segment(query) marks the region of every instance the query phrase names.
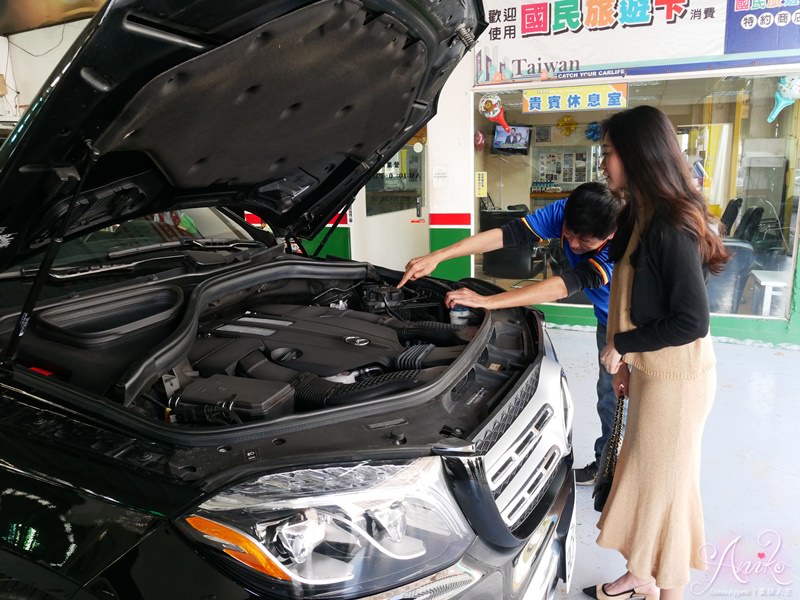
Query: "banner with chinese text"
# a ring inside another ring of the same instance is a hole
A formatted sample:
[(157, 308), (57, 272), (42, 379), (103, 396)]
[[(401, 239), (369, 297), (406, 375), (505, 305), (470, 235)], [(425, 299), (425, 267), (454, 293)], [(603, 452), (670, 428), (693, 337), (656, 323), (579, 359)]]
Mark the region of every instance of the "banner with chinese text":
[(578, 86), (523, 90), (522, 113), (594, 110), (627, 108), (627, 84), (608, 84), (606, 85), (596, 85)]
[(636, 0), (491, 0), (486, 3), (488, 27), (479, 40), (475, 55), (476, 86), (514, 82), (559, 80), (564, 81), (658, 73), (669, 73), (800, 62), (800, 0)]

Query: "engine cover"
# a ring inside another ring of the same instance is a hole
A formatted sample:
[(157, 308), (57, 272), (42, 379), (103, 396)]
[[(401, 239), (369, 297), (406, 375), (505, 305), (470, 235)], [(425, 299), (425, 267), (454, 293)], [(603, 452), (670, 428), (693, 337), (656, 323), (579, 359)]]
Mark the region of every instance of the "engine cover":
[(204, 326), (202, 331), (215, 337), (258, 338), (264, 346), (263, 352), (274, 363), (296, 371), (309, 372), (324, 377), (375, 365), (389, 369), (405, 348), (400, 342), (396, 331), (374, 322), (374, 316), (350, 310), (345, 311), (324, 307), (281, 305), (266, 305), (254, 307), (237, 317)]

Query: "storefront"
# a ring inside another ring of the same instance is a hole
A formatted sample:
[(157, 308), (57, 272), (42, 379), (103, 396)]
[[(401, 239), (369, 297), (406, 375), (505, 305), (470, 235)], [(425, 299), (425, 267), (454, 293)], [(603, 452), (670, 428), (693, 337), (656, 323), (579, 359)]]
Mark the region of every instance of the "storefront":
[[(474, 124), (471, 143), (475, 192), (470, 210), (472, 232), (479, 230), (482, 218), (504, 211), (534, 210), (565, 195), (581, 182), (599, 178), (599, 123), (617, 110), (644, 104), (658, 106), (670, 116), (698, 188), (725, 227), (725, 242), (733, 256), (725, 273), (709, 283), (713, 335), (788, 344), (800, 343), (800, 318), (798, 314), (798, 195), (800, 191), (800, 109), (793, 101), (800, 96), (800, 6), (756, 0), (691, 0), (614, 3), (561, 0), (529, 4), (517, 1), (495, 0), (486, 4), (490, 27), (474, 51), (474, 77), (468, 119)], [(567, 324), (592, 325), (592, 312), (578, 299), (542, 307), (550, 321)], [(431, 199), (431, 245), (436, 248), (436, 218), (457, 212), (451, 198)], [(458, 114), (463, 95), (444, 95), (440, 113)], [(471, 272), (441, 274), (453, 277), (484, 274), (480, 266), (461, 264)], [(531, 271), (521, 264), (520, 271), (503, 276), (531, 279)], [(558, 257), (538, 256), (543, 274)], [(506, 131), (495, 114), (498, 101), (510, 130)], [(429, 128), (431, 141), (436, 140), (435, 120)], [(431, 148), (431, 161), (443, 162)]]

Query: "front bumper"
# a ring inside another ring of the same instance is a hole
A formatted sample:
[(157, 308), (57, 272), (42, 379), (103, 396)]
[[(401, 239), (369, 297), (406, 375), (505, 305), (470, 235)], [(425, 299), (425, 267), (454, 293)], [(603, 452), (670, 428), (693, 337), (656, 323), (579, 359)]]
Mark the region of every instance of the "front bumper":
[[(511, 600), (519, 598), (526, 600), (542, 600), (554, 598), (559, 579), (569, 585), (575, 560), (575, 480), (570, 467), (565, 461), (566, 473), (560, 474), (553, 486), (554, 498), (533, 533), (520, 548), (504, 552), (500, 552), (478, 541), (461, 562), (485, 575), (472, 586), (460, 594), (449, 597), (470, 600)], [(431, 600), (441, 600), (447, 596), (430, 596)]]
[(575, 485), (571, 465), (565, 460), (564, 467), (551, 488), (550, 503), (531, 536), (519, 547), (513, 550), (499, 551), (478, 539), (459, 563), (466, 571), (479, 574), (474, 582), (458, 591), (441, 585), (436, 588), (421, 581), (380, 596), (373, 596), (374, 600), (426, 598), (426, 600), (492, 600), (503, 599), (544, 600), (554, 598), (559, 580), (570, 583), (575, 557)]
[[(424, 598), (428, 600), (544, 600), (554, 598), (558, 580), (569, 582), (574, 561), (575, 493), (574, 476), (567, 460), (562, 467), (544, 502), (548, 506), (533, 533), (522, 545), (514, 549), (500, 551), (478, 538), (458, 564), (446, 571), (468, 573), (470, 577), (446, 577), (444, 572), (363, 600), (408, 600)], [(78, 593), (74, 600), (145, 598), (149, 600), (171, 600), (178, 597), (186, 600), (220, 598), (227, 600), (261, 600), (278, 597), (249, 590), (198, 553), (184, 537), (165, 523)]]

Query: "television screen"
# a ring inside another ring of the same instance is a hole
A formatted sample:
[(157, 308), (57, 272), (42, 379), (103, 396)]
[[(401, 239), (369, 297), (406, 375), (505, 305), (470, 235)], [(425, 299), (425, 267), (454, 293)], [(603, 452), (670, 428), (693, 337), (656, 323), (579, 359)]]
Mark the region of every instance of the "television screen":
[(519, 154), (528, 155), (531, 139), (532, 127), (524, 125), (510, 125), (510, 131), (506, 132), (501, 125), (496, 125), (491, 148), (492, 153), (507, 154)]

